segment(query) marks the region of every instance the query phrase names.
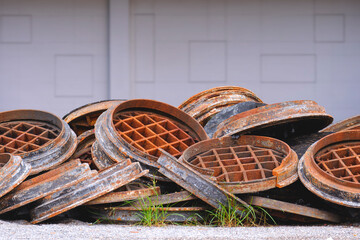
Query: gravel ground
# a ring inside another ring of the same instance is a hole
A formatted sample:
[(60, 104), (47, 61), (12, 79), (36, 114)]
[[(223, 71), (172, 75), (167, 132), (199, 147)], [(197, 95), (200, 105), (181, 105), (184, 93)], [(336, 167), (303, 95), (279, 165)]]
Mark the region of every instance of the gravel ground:
[(345, 239), (360, 239), (360, 225), (334, 226), (283, 226), (261, 227), (247, 227), (227, 228), (199, 226), (180, 226), (148, 227), (108, 224), (96, 224), (94, 225), (77, 221), (72, 221), (65, 223), (32, 225), (26, 222), (12, 222), (0, 221), (0, 239), (121, 239), (123, 240), (130, 239), (192, 239), (196, 240), (203, 239), (209, 240), (232, 239), (275, 239), (279, 240), (296, 239), (322, 239), (326, 240)]

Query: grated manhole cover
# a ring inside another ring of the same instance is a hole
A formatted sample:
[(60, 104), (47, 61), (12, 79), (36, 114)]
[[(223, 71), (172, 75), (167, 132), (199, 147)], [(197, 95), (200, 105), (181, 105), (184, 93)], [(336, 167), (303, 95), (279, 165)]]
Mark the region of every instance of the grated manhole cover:
[(195, 144), (187, 149), (179, 160), (182, 160), (195, 170), (215, 178), (218, 184), (233, 193), (245, 193), (262, 191), (276, 187), (283, 187), (292, 183), (297, 179), (296, 169), (298, 160), (295, 152), (285, 143), (277, 139), (266, 137), (245, 135), (238, 138), (226, 137), (219, 139), (213, 139), (200, 142)]
[(354, 130), (350, 131), (342, 131), (328, 135), (322, 138), (309, 147), (299, 162), (298, 173), (301, 181), (307, 189), (325, 200), (341, 205), (354, 208), (360, 208), (360, 131)]
[(72, 155), (76, 148), (77, 144), (76, 136), (67, 123), (50, 113), (34, 110), (14, 110), (0, 113), (0, 153), (9, 153), (14, 155), (18, 155), (27, 163), (31, 164), (31, 174), (35, 174), (49, 169), (64, 162)]

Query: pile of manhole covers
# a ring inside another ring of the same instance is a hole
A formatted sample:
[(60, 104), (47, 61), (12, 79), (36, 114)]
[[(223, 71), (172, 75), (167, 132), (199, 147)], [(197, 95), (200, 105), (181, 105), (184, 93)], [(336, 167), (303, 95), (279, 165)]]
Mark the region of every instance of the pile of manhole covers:
[(265, 209), (275, 219), (286, 222), (290, 221), (310, 223), (324, 221), (336, 223), (343, 221), (357, 221), (360, 217), (360, 145), (359, 115), (330, 126), (333, 117), (314, 101), (304, 100), (265, 104), (252, 92), (241, 87), (225, 86), (200, 92), (187, 100), (177, 108), (162, 102), (144, 99), (124, 100), (110, 100), (88, 104), (72, 111), (61, 119), (47, 112), (31, 110), (17, 110), (0, 113), (0, 215), (9, 217), (23, 214), (24, 209), (31, 223), (39, 223), (57, 216), (76, 212), (84, 218), (102, 219), (125, 222), (140, 222), (145, 209), (156, 209), (167, 213), (164, 222), (203, 221), (212, 210), (236, 205), (235, 213), (242, 219), (249, 208), (257, 216), (262, 215), (254, 206)]

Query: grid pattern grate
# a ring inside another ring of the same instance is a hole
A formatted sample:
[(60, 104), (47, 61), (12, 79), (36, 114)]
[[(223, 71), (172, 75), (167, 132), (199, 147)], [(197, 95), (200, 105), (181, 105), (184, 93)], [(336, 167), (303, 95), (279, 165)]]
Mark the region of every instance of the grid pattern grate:
[(216, 148), (203, 153), (190, 160), (189, 163), (198, 167), (214, 170), (214, 175), (218, 182), (246, 182), (256, 180), (265, 179), (273, 176), (272, 171), (274, 168), (278, 167), (285, 156), (283, 153), (274, 150), (246, 145), (222, 148)]
[(56, 126), (47, 123), (34, 121), (13, 121), (13, 122), (0, 123), (0, 153), (10, 153), (15, 155), (19, 155), (27, 152), (34, 151), (42, 147), (42, 146), (56, 138), (59, 135), (60, 131)]
[(351, 143), (335, 145), (329, 147), (323, 150), (316, 154), (315, 160), (320, 168), (332, 176), (342, 180), (356, 183), (360, 183), (360, 142), (355, 143)]
[(144, 152), (155, 157), (159, 157), (162, 153), (158, 149), (163, 149), (175, 157), (179, 157), (185, 149), (195, 143), (195, 140), (183, 130), (167, 118), (158, 115), (147, 113), (141, 113), (136, 112), (132, 113), (125, 113), (119, 114), (113, 119), (116, 131), (120, 134), (123, 139), (136, 148)]

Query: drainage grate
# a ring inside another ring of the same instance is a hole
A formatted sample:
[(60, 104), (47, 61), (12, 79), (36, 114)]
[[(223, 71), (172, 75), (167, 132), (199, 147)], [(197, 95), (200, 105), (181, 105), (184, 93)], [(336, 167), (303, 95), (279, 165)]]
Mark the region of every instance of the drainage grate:
[(116, 131), (120, 134), (123, 139), (131, 145), (140, 150), (155, 157), (159, 157), (161, 155), (160, 148), (166, 151), (175, 157), (179, 157), (183, 151), (191, 145), (195, 143), (194, 139), (171, 121), (163, 117), (153, 114), (135, 113), (128, 114), (119, 114), (113, 119)]
[(59, 135), (60, 129), (57, 127), (48, 123), (33, 121), (16, 121), (12, 122), (0, 123), (0, 153), (9, 153), (17, 155), (37, 150), (45, 145), (50, 143)]
[(322, 150), (315, 155), (315, 159), (319, 167), (327, 173), (343, 181), (353, 182), (356, 183), (360, 183), (360, 140), (359, 142), (343, 143), (335, 145), (330, 146)]
[(272, 170), (280, 165), (282, 159), (286, 156), (282, 153), (277, 151), (248, 145), (241, 146), (222, 148), (216, 148), (208, 151), (195, 157), (195, 159), (188, 161), (193, 165), (203, 168), (211, 169), (215, 172), (213, 174), (219, 182), (246, 182), (256, 180), (260, 180), (273, 177)]

